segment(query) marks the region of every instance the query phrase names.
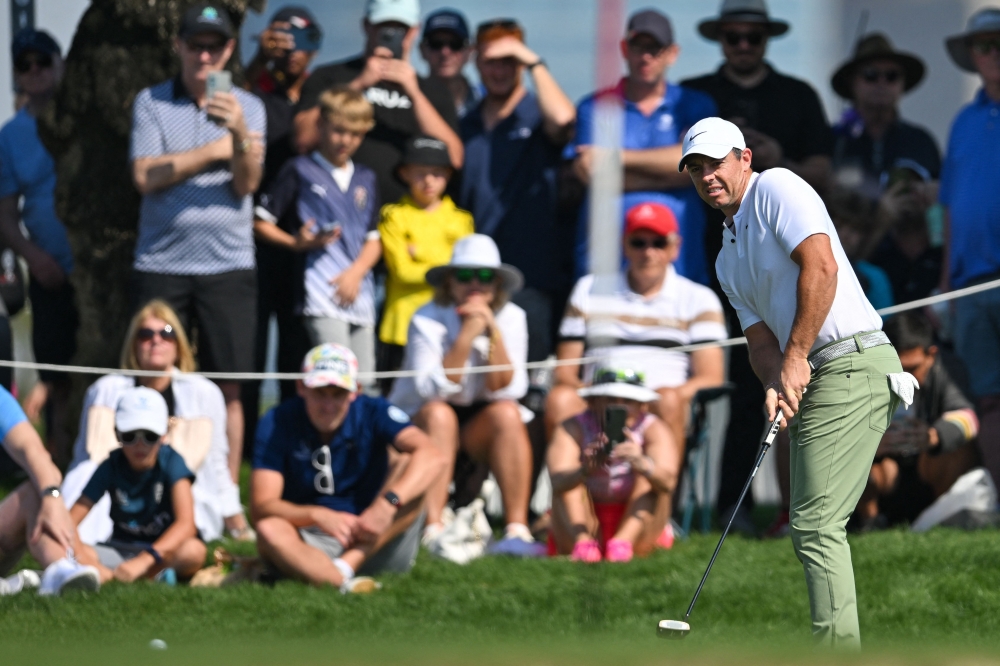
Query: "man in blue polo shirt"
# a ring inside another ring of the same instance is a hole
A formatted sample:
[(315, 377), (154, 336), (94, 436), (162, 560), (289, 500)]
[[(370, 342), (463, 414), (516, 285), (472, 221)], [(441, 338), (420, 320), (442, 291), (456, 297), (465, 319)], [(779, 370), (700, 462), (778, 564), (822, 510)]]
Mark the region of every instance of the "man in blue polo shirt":
[(444, 471), (444, 453), (419, 429), (411, 424), (407, 414), (384, 399), (358, 394), (358, 361), (348, 348), (330, 343), (313, 348), (304, 359), (302, 371), (306, 376), (298, 382), (298, 395), (267, 413), (258, 426), (251, 481), (251, 507), (258, 535), (258, 548), (263, 558), (284, 574), (318, 586), (335, 585), (343, 592), (371, 592), (379, 586), (373, 579), (354, 573), (405, 572), (412, 567), (418, 550), (424, 518), (421, 510), (425, 491)]
[[(953, 123), (941, 177), (940, 202), (948, 211), (948, 230), (945, 236), (945, 267), (948, 273), (942, 276), (942, 290), (956, 289), (1000, 278), (1000, 204), (996, 192), (1000, 177), (1000, 164), (997, 160), (996, 147), (1000, 141), (1000, 9), (988, 8), (973, 15), (969, 20), (966, 32), (948, 39), (946, 43), (951, 58), (963, 70), (978, 73), (983, 85), (973, 101), (961, 110)], [(956, 350), (968, 367), (972, 392), (978, 403), (980, 426), (978, 442), (983, 462), (996, 482), (1000, 482), (1000, 329), (1000, 288), (955, 300), (954, 335)]]
[[(667, 83), (665, 78), (667, 70), (676, 60), (680, 48), (674, 43), (671, 24), (668, 18), (656, 10), (643, 10), (630, 17), (621, 48), (629, 73), (615, 88), (598, 92), (585, 98), (577, 108), (577, 125), (574, 143), (567, 147), (566, 157), (574, 160), (574, 172), (585, 184), (589, 184), (593, 165), (594, 115), (597, 99), (609, 95), (619, 98), (624, 108), (624, 134), (622, 138), (624, 175), (622, 213), (643, 202), (655, 202), (668, 206), (676, 216), (684, 242), (680, 255), (674, 265), (679, 274), (702, 284), (708, 284), (709, 276), (703, 243), (705, 216), (701, 201), (689, 180), (677, 172), (681, 139), (688, 128), (703, 118), (716, 115), (716, 105), (707, 94)], [(578, 277), (589, 273), (587, 221), (590, 210), (584, 206), (579, 219), (575, 258)]]
[[(186, 330), (197, 329), (199, 364), (204, 371), (249, 372), (253, 370), (257, 294), (251, 196), (261, 182), (266, 114), (261, 99), (237, 87), (208, 96), (208, 78), (221, 72), (235, 49), (235, 30), (222, 3), (196, 3), (184, 13), (175, 45), (180, 62), (179, 77), (140, 91), (134, 102), (130, 152), (133, 180), (142, 197), (130, 292), (134, 311), (154, 299), (163, 299), (176, 311)], [(218, 382), (226, 401), (230, 472), (237, 482), (243, 445), (243, 412), (238, 382)]]
[[(545, 62), (524, 43), (524, 29), (512, 19), (498, 19), (479, 24), (476, 36), (477, 55), (476, 63), (486, 94), (482, 101), (463, 117), (459, 130), (465, 146), (465, 163), (457, 204), (473, 214), (477, 232), (494, 238), (503, 261), (518, 268), (524, 274), (525, 286), (511, 300), (528, 313), (529, 339), (528, 361), (542, 360), (549, 355), (564, 302), (572, 286), (572, 231), (559, 224), (557, 212), (557, 174), (563, 149), (569, 138), (576, 111), (546, 66)], [(535, 92), (529, 91), (523, 81), (525, 71), (531, 75)]]

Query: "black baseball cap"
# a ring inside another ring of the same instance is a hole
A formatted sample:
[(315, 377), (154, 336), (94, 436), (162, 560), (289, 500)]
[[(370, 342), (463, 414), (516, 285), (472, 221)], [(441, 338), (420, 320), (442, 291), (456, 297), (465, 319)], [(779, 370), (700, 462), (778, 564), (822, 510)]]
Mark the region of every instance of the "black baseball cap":
[(663, 14), (653, 9), (646, 9), (633, 14), (630, 18), (627, 25), (627, 37), (631, 38), (638, 34), (647, 34), (654, 38), (663, 46), (669, 46), (673, 44), (673, 37), (672, 26), (669, 19)]
[(310, 11), (304, 7), (296, 6), (286, 6), (275, 13), (271, 19), (271, 23), (278, 22), (289, 23), (291, 27), (287, 30), (292, 36), (295, 42), (295, 49), (303, 51), (318, 51), (322, 44), (323, 32)]
[(200, 3), (191, 7), (183, 14), (178, 35), (184, 40), (201, 34), (215, 33), (222, 36), (226, 39), (232, 39), (234, 35), (234, 29), (228, 13), (223, 6), (213, 3)]
[(451, 32), (460, 37), (463, 41), (468, 42), (470, 37), (470, 33), (468, 24), (465, 18), (461, 13), (454, 9), (446, 8), (434, 12), (427, 16), (424, 22), (424, 26), (422, 39), (426, 40), (428, 35), (435, 31), (446, 31)]
[(400, 163), (400, 166), (411, 164), (415, 165), (452, 167), (451, 161), (446, 144), (440, 140), (432, 137), (420, 135), (412, 138), (406, 143)]
[(11, 45), (12, 59), (17, 60), (24, 52), (32, 51), (43, 54), (56, 55), (61, 53), (61, 49), (57, 41), (47, 32), (30, 28), (24, 28), (17, 33), (14, 38)]

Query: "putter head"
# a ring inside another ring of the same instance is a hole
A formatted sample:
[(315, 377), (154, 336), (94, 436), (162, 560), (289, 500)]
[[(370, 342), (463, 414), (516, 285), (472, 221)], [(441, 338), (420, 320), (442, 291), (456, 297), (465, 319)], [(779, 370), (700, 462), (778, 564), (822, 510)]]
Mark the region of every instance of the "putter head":
[(685, 638), (690, 632), (690, 626), (687, 622), (672, 620), (663, 620), (658, 623), (657, 633), (658, 637), (669, 639), (679, 640)]

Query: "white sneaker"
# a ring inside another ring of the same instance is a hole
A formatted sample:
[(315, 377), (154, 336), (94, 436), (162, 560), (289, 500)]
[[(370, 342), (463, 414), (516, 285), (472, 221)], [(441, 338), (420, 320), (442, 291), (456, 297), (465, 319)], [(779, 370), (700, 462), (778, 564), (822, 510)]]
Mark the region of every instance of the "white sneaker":
[(0, 596), (5, 596), (18, 594), (25, 589), (37, 588), (40, 584), (40, 579), (38, 573), (32, 570), (24, 569), (15, 574), (5, 578), (0, 578)]
[(341, 584), (340, 590), (341, 594), (369, 594), (382, 588), (382, 584), (367, 576), (355, 576)]
[(54, 562), (46, 568), (42, 575), (38, 594), (42, 596), (58, 595), (67, 590), (99, 591), (100, 587), (100, 578), (96, 567), (81, 564), (67, 557)]

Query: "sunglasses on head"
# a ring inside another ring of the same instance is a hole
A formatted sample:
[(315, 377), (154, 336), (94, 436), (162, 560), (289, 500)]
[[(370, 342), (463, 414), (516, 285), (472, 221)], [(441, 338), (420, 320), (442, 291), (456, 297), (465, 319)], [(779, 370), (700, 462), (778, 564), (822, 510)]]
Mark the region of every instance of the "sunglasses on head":
[(177, 338), (176, 331), (168, 324), (161, 330), (156, 330), (149, 328), (140, 328), (136, 333), (137, 340), (144, 342), (153, 340), (155, 336), (159, 335), (160, 339), (166, 342), (175, 342)]
[(440, 37), (435, 37), (428, 39), (425, 43), (430, 50), (435, 51), (440, 51), (447, 47), (453, 52), (461, 51), (466, 45), (466, 41), (456, 36), (452, 38)]
[(972, 42), (972, 46), (975, 51), (982, 55), (986, 55), (993, 51), (1000, 52), (1000, 38), (992, 38), (988, 39), (977, 39)]
[(476, 269), (464, 268), (454, 269), (452, 274), (456, 282), (463, 284), (471, 283), (473, 278), (481, 284), (490, 284), (496, 279), (496, 272), (492, 269), (484, 268)]
[(119, 439), (123, 446), (128, 446), (140, 442), (149, 445), (155, 444), (160, 441), (160, 436), (148, 430), (135, 430), (137, 431), (119, 432)]
[(631, 248), (638, 250), (643, 250), (649, 247), (652, 247), (656, 249), (665, 249), (669, 244), (669, 240), (665, 237), (660, 236), (649, 240), (637, 237), (628, 239), (628, 243)]
[(20, 56), (15, 62), (14, 66), (17, 72), (22, 73), (26, 73), (30, 71), (35, 64), (41, 69), (52, 67), (54, 61), (52, 54), (44, 53), (31, 53)]
[(764, 36), (763, 32), (753, 32), (747, 33), (731, 32), (727, 32), (724, 36), (726, 43), (731, 46), (737, 46), (745, 41), (751, 46), (758, 46), (762, 44), (764, 40)]
[(869, 83), (876, 83), (881, 80), (891, 84), (899, 81), (902, 77), (902, 73), (896, 69), (881, 69), (873, 67), (864, 69), (861, 73), (863, 80)]

